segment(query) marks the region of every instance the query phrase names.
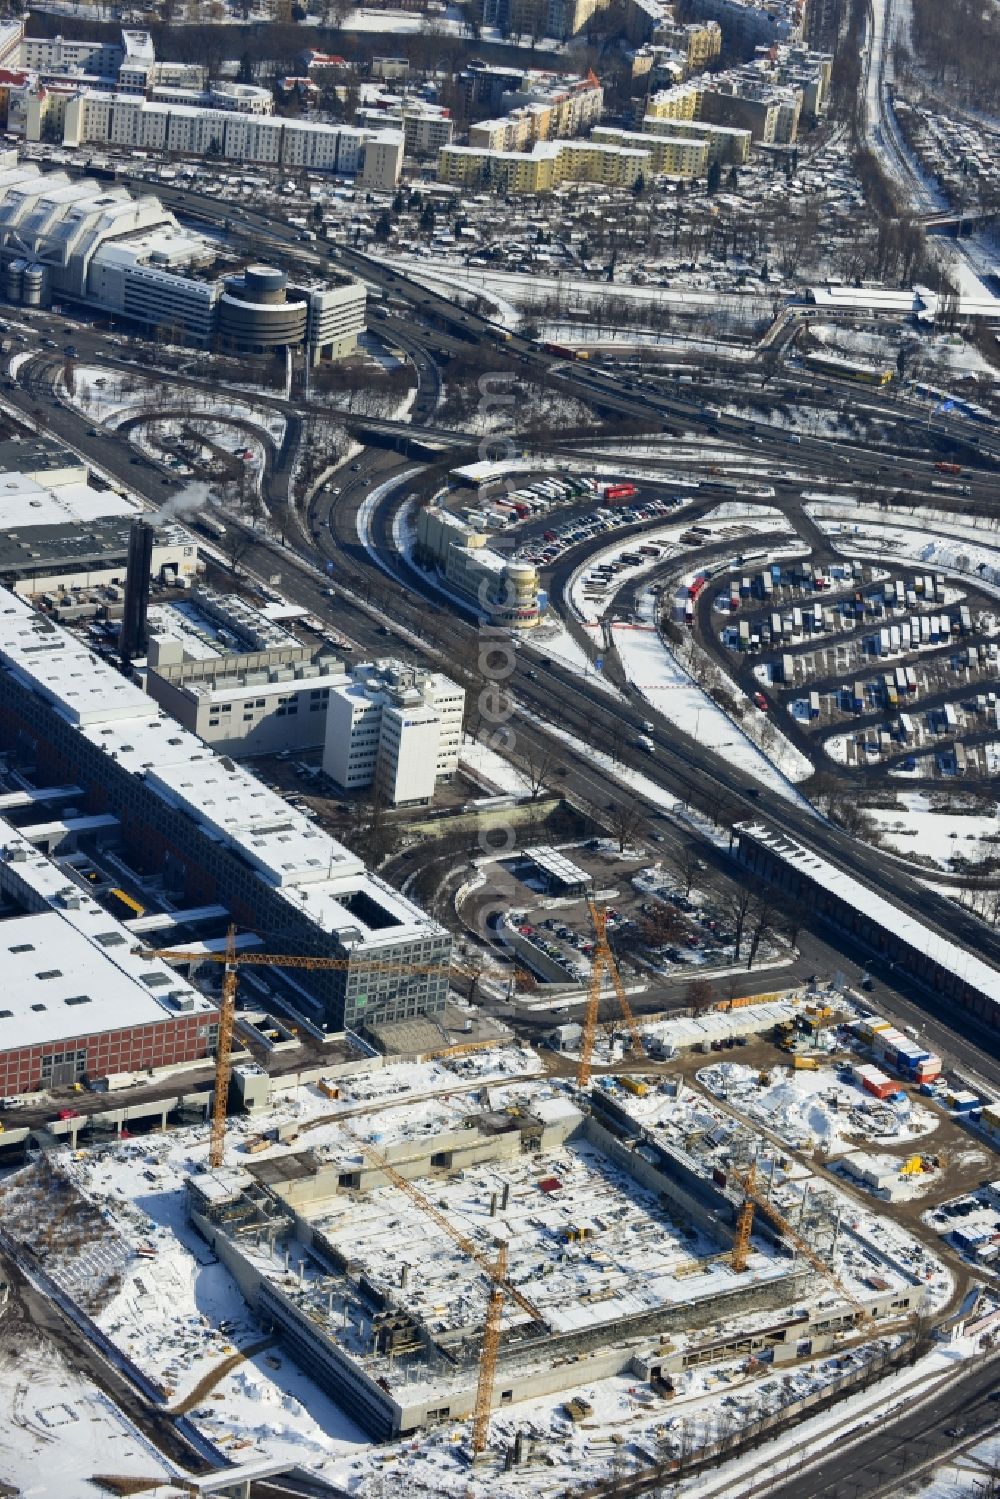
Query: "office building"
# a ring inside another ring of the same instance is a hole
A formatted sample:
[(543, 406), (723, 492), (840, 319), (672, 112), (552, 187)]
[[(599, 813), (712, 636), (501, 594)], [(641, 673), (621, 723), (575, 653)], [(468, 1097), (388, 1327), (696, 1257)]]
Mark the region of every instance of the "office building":
[(291, 631), (236, 595), (223, 595), (199, 585), (181, 607), (163, 603), (151, 607), (148, 625), (149, 642), (142, 680), (149, 695), (183, 726), (220, 752), (246, 757), (322, 747), (325, 742), (327, 707), (331, 690), (344, 684), (344, 662), (326, 646), (321, 652), (301, 642)]
[(331, 688), (326, 723), (326, 741), (323, 765), (325, 773), (346, 791), (371, 787), (391, 805), (431, 802), (437, 782), (450, 780), (457, 771), (465, 700), (464, 689), (444, 675), (389, 660), (355, 666), (350, 675)]
[(515, 629), (533, 628), (540, 616), (539, 581), (537, 569), (533, 563), (507, 560), (491, 548), (489, 535), (474, 530), (458, 516), (438, 505), (427, 505), (419, 510), (417, 528), (418, 558), (422, 563), (436, 568), (448, 588), (460, 595), (475, 612), (489, 623)]
[(219, 755), (153, 704), (141, 688), (98, 657), (82, 642), (7, 590), (0, 590), (0, 748), (18, 748), (19, 763), (37, 784), (76, 785), (78, 808), (116, 826), (120, 858), (149, 881), (166, 881), (181, 902), (224, 905), (235, 924), (275, 952), (330, 956), (344, 967), (296, 973), (296, 1006), (316, 1029), (334, 1031), (440, 1011), (446, 1002), (451, 943), (448, 933), (398, 891), (365, 870), (363, 862), (226, 755)]
[[(132, 196), (128, 190), (60, 172), (43, 174), (36, 163), (20, 162), (15, 151), (0, 153), (0, 263), (7, 300), (43, 306), (53, 297), (96, 307), (163, 334), (171, 342), (187, 342), (203, 347), (221, 345), (232, 352), (263, 355), (285, 347), (304, 350), (313, 365), (324, 358), (340, 358), (352, 353), (365, 324), (366, 293), (363, 284), (338, 272), (328, 271), (322, 283), (292, 287), (283, 272), (266, 267), (248, 267), (241, 275), (224, 279), (217, 271), (218, 246), (180, 223), (152, 195)], [(251, 128), (269, 122), (238, 117)]]

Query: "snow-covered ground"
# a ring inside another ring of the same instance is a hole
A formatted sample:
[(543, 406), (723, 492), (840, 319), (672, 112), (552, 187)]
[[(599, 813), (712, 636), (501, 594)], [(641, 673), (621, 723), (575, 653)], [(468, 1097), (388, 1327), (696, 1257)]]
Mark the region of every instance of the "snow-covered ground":
[(730, 761), (783, 795), (802, 801), (788, 782), (807, 778), (812, 772), (812, 765), (756, 707), (748, 710), (761, 719), (760, 732), (766, 731), (767, 750), (759, 749), (748, 735), (706, 693), (660, 637), (653, 621), (654, 601), (652, 595), (643, 595), (639, 603), (644, 617), (631, 624), (612, 624), (612, 637), (624, 671), (641, 693), (664, 717), (702, 745), (724, 755)]
[(532, 632), (530, 640), (524, 640), (522, 647), (530, 655), (536, 655), (556, 661), (586, 678), (589, 682), (614, 696), (619, 696), (617, 690), (596, 668), (581, 645), (570, 633), (554, 611), (549, 610), (543, 622)]
[(519, 796), (530, 795), (531, 787), (529, 780), (509, 761), (492, 748), (466, 735), (463, 740), (459, 755), (460, 766), (471, 774), (496, 788), (497, 793), (509, 793)]
[(995, 815), (989, 816), (953, 808), (950, 804), (936, 809), (933, 799), (923, 792), (898, 792), (899, 809), (869, 808), (868, 814), (880, 831), (882, 844), (903, 855), (914, 854), (934, 861), (940, 868), (949, 869), (953, 858), (973, 860), (981, 853), (994, 854), (1000, 850), (1000, 823)]
[(820, 1146), (832, 1156), (857, 1149), (862, 1141), (900, 1144), (925, 1137), (937, 1127), (939, 1117), (930, 1110), (914, 1104), (899, 1109), (873, 1097), (856, 1084), (842, 1077), (819, 1056), (816, 1070), (795, 1070), (791, 1059), (764, 1072), (738, 1063), (724, 1062), (703, 1068), (697, 1079), (714, 1094), (732, 1104), (740, 1112), (778, 1134), (792, 1148), (807, 1150)]
[(1000, 597), (1000, 523), (993, 517), (971, 518), (962, 523), (949, 514), (925, 510), (909, 512), (891, 507), (874, 520), (870, 512), (853, 506), (850, 502), (816, 498), (807, 508), (821, 529), (829, 535), (835, 548), (846, 555), (885, 558), (894, 561), (918, 562), (938, 570), (974, 576), (978, 585)]
[[(571, 298), (579, 305), (600, 305), (607, 300), (608, 287), (605, 282), (469, 267), (460, 263), (435, 264), (435, 260), (403, 255), (388, 255), (386, 261), (421, 284), (454, 295), (456, 290), (487, 297), (496, 309), (499, 320), (512, 327), (520, 322), (521, 311), (546, 298)], [(615, 283), (614, 294), (635, 305), (647, 307), (654, 320), (657, 307), (673, 305), (686, 309), (696, 305), (716, 311), (723, 307), (748, 318), (769, 322), (772, 317), (773, 296), (753, 292), (729, 293), (692, 287), (667, 288)]]
[(174, 410), (190, 410), (208, 416), (224, 417), (263, 430), (276, 445), (283, 441), (286, 425), (284, 417), (272, 408), (239, 399), (224, 391), (214, 395), (204, 389), (173, 384), (165, 377), (158, 380), (148, 380), (139, 372), (112, 372), (104, 368), (81, 365), (74, 369), (72, 394), (67, 390), (64, 378), (60, 377), (58, 386), (63, 397), (98, 424), (113, 428), (125, 420), (143, 414), (154, 416)]
[(0, 1355), (0, 1477), (15, 1493), (31, 1499), (94, 1499), (93, 1475), (112, 1470), (167, 1482), (176, 1471), (96, 1386), (71, 1369), (54, 1345), (26, 1335), (16, 1353), (8, 1347)]

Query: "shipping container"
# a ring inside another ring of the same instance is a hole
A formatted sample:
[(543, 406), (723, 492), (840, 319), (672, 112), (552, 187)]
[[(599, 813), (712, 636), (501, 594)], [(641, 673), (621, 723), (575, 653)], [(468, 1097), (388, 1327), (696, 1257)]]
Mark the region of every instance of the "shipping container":
[(628, 1075), (624, 1075), (619, 1078), (620, 1085), (627, 1091), (635, 1096), (642, 1098), (646, 1097), (649, 1091), (648, 1086), (645, 1082)]
[(809, 715), (810, 719), (815, 719), (819, 717), (820, 713), (820, 700), (818, 692), (812, 691), (809, 697)]

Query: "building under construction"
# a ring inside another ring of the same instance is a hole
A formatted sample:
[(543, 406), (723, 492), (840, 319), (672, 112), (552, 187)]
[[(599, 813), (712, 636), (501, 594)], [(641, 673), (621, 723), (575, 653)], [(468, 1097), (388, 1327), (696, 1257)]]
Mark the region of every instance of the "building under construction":
[(504, 1307), (492, 1400), (499, 1407), (631, 1370), (636, 1359), (669, 1353), (672, 1338), (738, 1314), (792, 1303), (809, 1271), (789, 1256), (777, 1235), (763, 1226), (741, 1274), (730, 1263), (741, 1198), (674, 1152), (632, 1137), (598, 1101), (587, 1111), (544, 1086), (528, 1104), (509, 1110), (477, 1112), (443, 1127), (372, 1145), (354, 1141), (190, 1178), (190, 1217), (234, 1273), (252, 1306), (329, 1395), (375, 1438), (382, 1439), (474, 1412), (491, 1281), (485, 1270), (505, 1245)]

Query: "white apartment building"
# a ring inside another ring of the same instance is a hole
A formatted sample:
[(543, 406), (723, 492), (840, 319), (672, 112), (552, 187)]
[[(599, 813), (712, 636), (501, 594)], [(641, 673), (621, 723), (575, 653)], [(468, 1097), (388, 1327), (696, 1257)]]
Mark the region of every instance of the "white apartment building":
[(306, 120), (285, 120), (255, 110), (253, 97), (238, 108), (217, 106), (225, 97), (217, 91), (217, 104), (185, 103), (68, 84), (45, 88), (31, 77), (22, 88), (10, 88), (8, 130), (34, 142), (59, 131), (64, 147), (100, 144), (202, 157), (211, 152), (221, 159), (290, 169), (321, 170), (359, 176), (365, 186), (377, 191), (394, 192), (399, 180), (404, 155), (404, 137), (401, 129), (360, 129)]
[(359, 109), (355, 116), (355, 125), (366, 129), (402, 131), (404, 140), (404, 152), (407, 157), (415, 158), (435, 156), (442, 147), (451, 144), (454, 134), (454, 123), (447, 110), (421, 101), (411, 101), (401, 98), (386, 106), (372, 106)]
[(390, 660), (357, 665), (341, 685), (330, 688), (323, 767), (334, 782), (348, 791), (376, 785), (390, 805), (430, 802), (437, 782), (450, 779), (457, 771), (465, 697), (464, 690), (450, 678)]

